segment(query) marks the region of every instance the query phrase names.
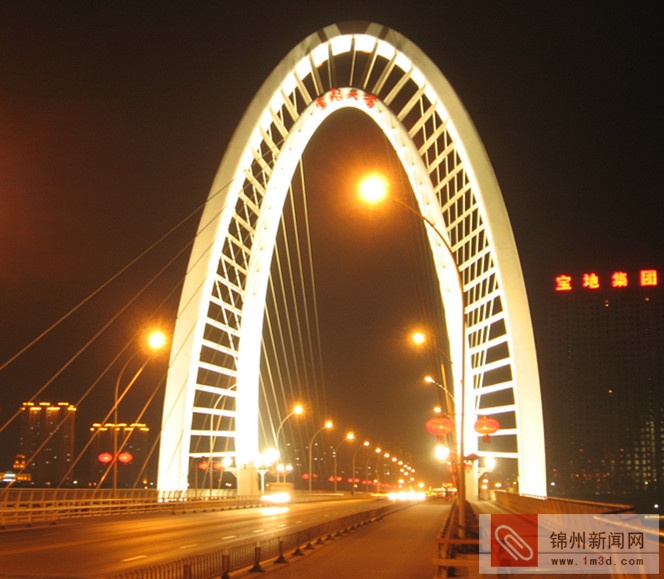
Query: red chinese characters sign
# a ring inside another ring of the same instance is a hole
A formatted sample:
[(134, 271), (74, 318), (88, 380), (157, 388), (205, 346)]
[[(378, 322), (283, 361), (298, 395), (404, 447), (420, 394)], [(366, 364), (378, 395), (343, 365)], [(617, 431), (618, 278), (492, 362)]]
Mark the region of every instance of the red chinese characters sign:
[(619, 270), (614, 272), (610, 275), (605, 277), (593, 272), (586, 272), (577, 277), (566, 274), (561, 274), (555, 277), (555, 284), (554, 288), (556, 292), (569, 292), (579, 288), (587, 290), (596, 290), (606, 286), (615, 289), (619, 289), (631, 287), (655, 287), (659, 285), (658, 278), (658, 270), (654, 269), (644, 269), (639, 271), (637, 275), (632, 275), (624, 271)]
[(377, 96), (353, 88), (341, 89), (333, 88), (326, 94), (316, 99), (316, 106), (321, 109), (325, 109), (330, 103), (346, 100), (352, 100), (362, 102), (367, 108), (372, 109), (376, 104), (378, 100)]

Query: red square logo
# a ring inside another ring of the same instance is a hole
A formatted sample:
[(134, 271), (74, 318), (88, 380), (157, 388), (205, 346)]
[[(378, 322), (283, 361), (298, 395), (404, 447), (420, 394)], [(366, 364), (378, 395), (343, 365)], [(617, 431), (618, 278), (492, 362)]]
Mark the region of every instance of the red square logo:
[(491, 567), (534, 567), (538, 565), (538, 514), (491, 514)]

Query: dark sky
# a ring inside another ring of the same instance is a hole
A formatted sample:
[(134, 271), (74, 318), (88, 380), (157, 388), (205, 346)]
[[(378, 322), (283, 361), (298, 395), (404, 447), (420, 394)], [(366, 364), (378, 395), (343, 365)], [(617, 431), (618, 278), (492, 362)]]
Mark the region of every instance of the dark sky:
[[(520, 252), (537, 333), (556, 273), (634, 267), (662, 267), (661, 142), (661, 10), (658, 2), (448, 2), (355, 2), (74, 2), (58, 3), (11, 1), (0, 4), (0, 364), (7, 360), (203, 203), (229, 138), (261, 83), (287, 52), (309, 34), (326, 25), (345, 20), (375, 21), (398, 30), (428, 54), (455, 88), (477, 128), (499, 179)], [(329, 250), (337, 264), (321, 276), (327, 291), (345, 305), (354, 299), (364, 305), (343, 313), (330, 297), (331, 312), (321, 314), (324, 320), (354, 320), (355, 324), (324, 330), (333, 361), (326, 363), (330, 407), (349, 411), (342, 421), (361, 430), (356, 421), (366, 419), (367, 436), (423, 444), (422, 422), (433, 394), (417, 390), (427, 362), (407, 351), (402, 339), (417, 310), (383, 288), (405, 285), (388, 278), (377, 282), (354, 256), (371, 254), (374, 263), (394, 254), (388, 246), (372, 247), (367, 234), (354, 251), (344, 244)], [(130, 281), (115, 286), (92, 308), (82, 308), (51, 343), (46, 340), (0, 372), (0, 423), (59, 368), (123, 302), (194, 234), (196, 220), (184, 225)], [(316, 142), (327, 154), (345, 144), (359, 160), (366, 154), (357, 138), (360, 127)], [(180, 279), (187, 256), (174, 264), (167, 281), (148, 291), (148, 301), (158, 302)], [(321, 225), (320, 235), (333, 245), (331, 230), (347, 227), (337, 206), (333, 228)], [(116, 331), (125, 334), (148, 314), (138, 310)], [(0, 460), (14, 454), (10, 443), (0, 435)], [(413, 411), (406, 410), (404, 388), (416, 390)], [(386, 393), (378, 413), (366, 413), (382, 390)], [(67, 384), (92, 380), (90, 375), (72, 375)], [(349, 331), (357, 326), (367, 330), (349, 342)], [(51, 396), (68, 396), (67, 385)], [(348, 266), (338, 272), (340, 256)], [(381, 313), (399, 310), (394, 319)]]

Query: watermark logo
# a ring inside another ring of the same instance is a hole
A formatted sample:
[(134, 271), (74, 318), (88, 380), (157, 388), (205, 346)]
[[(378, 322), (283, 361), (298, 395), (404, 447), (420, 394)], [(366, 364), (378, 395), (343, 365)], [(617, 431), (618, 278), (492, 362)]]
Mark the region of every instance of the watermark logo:
[(523, 515), (491, 515), (491, 565), (495, 567), (511, 567), (515, 566), (526, 567), (538, 566), (538, 514), (525, 514)]
[(561, 514), (499, 514), (487, 515), (481, 514), (480, 519), (480, 573), (493, 574), (497, 573), (613, 574), (659, 574), (659, 521), (657, 516), (634, 514), (565, 515)]

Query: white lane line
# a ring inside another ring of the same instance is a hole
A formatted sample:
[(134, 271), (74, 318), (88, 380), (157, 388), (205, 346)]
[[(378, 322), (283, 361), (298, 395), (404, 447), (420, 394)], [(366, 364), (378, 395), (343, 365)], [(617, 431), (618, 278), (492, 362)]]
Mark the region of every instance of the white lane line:
[(127, 558), (120, 560), (123, 562), (128, 562), (133, 561), (144, 558), (147, 558), (147, 555), (139, 555), (133, 557)]
[(197, 545), (198, 544), (191, 544), (187, 545), (181, 546), (178, 548), (182, 549), (185, 549), (193, 547)]
[(222, 540), (226, 540), (235, 538), (238, 536), (236, 535), (230, 535), (232, 536), (228, 536), (222, 537)]
[(253, 530), (252, 533), (256, 534), (264, 532), (264, 529), (256, 529), (258, 530)]

